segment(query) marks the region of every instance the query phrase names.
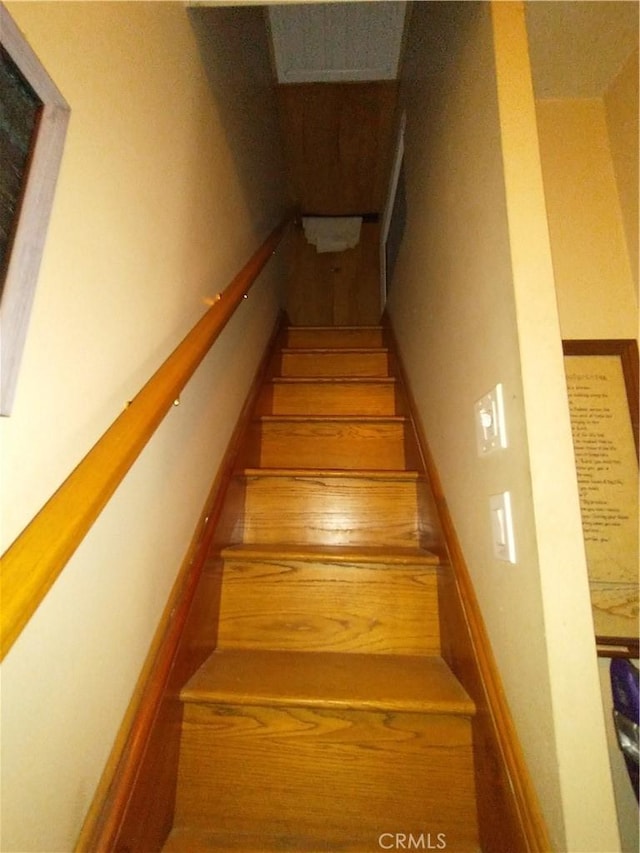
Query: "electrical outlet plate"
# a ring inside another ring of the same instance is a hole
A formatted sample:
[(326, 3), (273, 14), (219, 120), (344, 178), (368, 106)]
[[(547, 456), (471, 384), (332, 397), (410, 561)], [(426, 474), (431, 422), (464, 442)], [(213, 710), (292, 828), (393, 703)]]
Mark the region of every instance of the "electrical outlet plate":
[(494, 555), (499, 559), (514, 564), (516, 563), (515, 544), (510, 492), (505, 492), (490, 497), (490, 502), (492, 537)]
[(493, 389), (476, 402), (474, 409), (478, 455), (483, 456), (507, 446), (502, 383), (498, 383)]

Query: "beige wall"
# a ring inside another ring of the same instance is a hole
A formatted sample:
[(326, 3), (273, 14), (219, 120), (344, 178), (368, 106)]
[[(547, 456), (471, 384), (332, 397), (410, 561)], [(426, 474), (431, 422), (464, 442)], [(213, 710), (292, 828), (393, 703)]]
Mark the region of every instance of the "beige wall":
[[(570, 339), (633, 338), (638, 336), (637, 265), (638, 241), (638, 54), (636, 50), (612, 82), (603, 98), (539, 100), (536, 105), (541, 158), (562, 337)], [(612, 701), (607, 660), (600, 660), (599, 668), (622, 851), (638, 850), (637, 806), (611, 723)]]
[(628, 250), (637, 299), (638, 295), (638, 263), (639, 247), (638, 243), (639, 227), (638, 217), (639, 173), (638, 141), (639, 135), (639, 76), (638, 49), (636, 49), (611, 83), (604, 97), (611, 152), (616, 179)]
[[(554, 729), (566, 846), (570, 851), (618, 850), (619, 840), (595, 653), (595, 646), (561, 343), (561, 333), (550, 244), (523, 3), (492, 3), (505, 180), (523, 389), (539, 572), (544, 612)], [(580, 746), (589, 743), (588, 755)]]
[(579, 99), (539, 100), (536, 105), (541, 158), (561, 329), (564, 338), (633, 338), (638, 332), (637, 299), (635, 294), (615, 173), (609, 143), (605, 105), (601, 98)]
[[(222, 289), (280, 217), (282, 176), (261, 11), (226, 12), (216, 31), (222, 63), (235, 51), (234, 75), (224, 96), (211, 90), (199, 59), (196, 39), (182, 3), (9, 3), (11, 13), (72, 107), (71, 121), (13, 414), (0, 422), (2, 449), (2, 546), (7, 546), (205, 310), (204, 300)], [(152, 637), (278, 309), (279, 264), (273, 261), (161, 426), (3, 664), (2, 851), (71, 851)], [(248, 55), (238, 49), (249, 38), (253, 47)]]
[[(493, 24), (490, 4), (435, 4), (414, 4), (402, 93), (407, 119), (405, 158), (408, 204), (407, 227), (390, 293), (389, 308), (413, 389), (475, 585), (515, 721), (556, 848), (577, 851), (614, 851), (618, 845), (590, 612), (555, 295), (541, 181), (523, 14), (519, 3), (496, 3)], [(477, 458), (472, 405), (499, 381), (504, 385), (509, 448), (488, 458)], [(490, 538), (489, 495), (510, 490), (514, 507), (517, 565), (494, 559)]]

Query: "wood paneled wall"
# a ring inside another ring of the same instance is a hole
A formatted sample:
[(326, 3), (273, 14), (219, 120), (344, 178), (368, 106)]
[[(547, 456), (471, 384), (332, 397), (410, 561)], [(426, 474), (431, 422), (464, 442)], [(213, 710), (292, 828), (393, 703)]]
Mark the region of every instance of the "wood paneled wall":
[(281, 85), (277, 87), (282, 129), (292, 194), (302, 213), (339, 216), (381, 212), (385, 206), (393, 144), (397, 86), (394, 81), (375, 81), (362, 83), (320, 83)]
[(379, 251), (380, 229), (378, 223), (364, 222), (361, 229), (360, 241), (354, 248), (339, 252), (318, 253), (314, 245), (307, 242), (302, 227), (296, 227), (290, 246), (290, 257), (286, 301), (286, 311), (292, 324), (302, 326), (327, 325), (345, 326), (374, 325), (380, 322), (381, 310)]

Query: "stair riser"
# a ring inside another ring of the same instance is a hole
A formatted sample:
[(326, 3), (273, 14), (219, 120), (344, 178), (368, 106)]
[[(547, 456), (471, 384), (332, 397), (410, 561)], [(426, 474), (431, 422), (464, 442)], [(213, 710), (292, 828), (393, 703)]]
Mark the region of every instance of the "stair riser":
[(286, 341), (286, 346), (290, 348), (329, 348), (333, 347), (351, 348), (355, 347), (372, 348), (379, 347), (384, 345), (382, 329), (370, 328), (348, 328), (344, 329), (332, 328), (293, 328), (288, 330)]
[(276, 374), (287, 377), (384, 377), (389, 375), (389, 367), (388, 356), (386, 352), (350, 352), (344, 353), (327, 351), (325, 352), (295, 352), (283, 353), (276, 363)]
[(365, 476), (337, 478), (326, 476), (292, 477), (259, 476), (247, 478), (243, 542), (250, 544), (276, 544), (343, 545), (409, 547), (419, 546), (416, 483), (412, 481), (382, 480)]
[[(477, 850), (470, 724), (466, 718), (422, 714), (285, 707), (186, 705), (177, 808), (177, 824), (214, 829), (230, 834), (243, 833), (270, 838), (298, 836), (319, 838), (325, 844), (361, 846), (362, 851), (379, 849), (378, 838), (383, 832), (445, 833), (448, 850)], [(264, 849), (279, 849), (267, 844)]]
[(271, 468), (316, 468), (402, 470), (405, 466), (404, 424), (400, 422), (369, 423), (360, 421), (345, 422), (263, 421), (254, 425), (260, 435), (260, 466)]
[(291, 384), (283, 383), (275, 383), (264, 391), (258, 407), (259, 414), (293, 415), (339, 415), (392, 416), (396, 414), (396, 405), (395, 388), (392, 383), (378, 384), (372, 382), (364, 384), (344, 383), (333, 384), (308, 382)]
[(437, 570), (416, 566), (361, 565), (354, 563), (307, 562), (287, 560), (277, 562), (233, 561), (225, 562), (218, 640), (218, 648), (241, 648), (400, 654), (440, 654), (437, 587)]

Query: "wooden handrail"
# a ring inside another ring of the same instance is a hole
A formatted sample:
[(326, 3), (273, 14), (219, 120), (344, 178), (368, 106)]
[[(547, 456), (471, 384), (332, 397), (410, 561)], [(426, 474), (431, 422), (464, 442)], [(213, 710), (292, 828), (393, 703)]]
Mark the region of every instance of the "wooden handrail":
[(289, 221), (288, 216), (278, 225), (204, 315), (78, 465), (0, 559), (0, 585), (2, 592), (2, 607), (0, 617), (0, 661), (5, 656), (173, 404), (277, 248)]

